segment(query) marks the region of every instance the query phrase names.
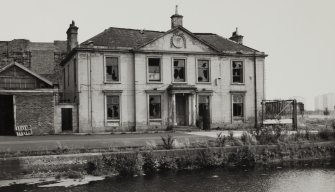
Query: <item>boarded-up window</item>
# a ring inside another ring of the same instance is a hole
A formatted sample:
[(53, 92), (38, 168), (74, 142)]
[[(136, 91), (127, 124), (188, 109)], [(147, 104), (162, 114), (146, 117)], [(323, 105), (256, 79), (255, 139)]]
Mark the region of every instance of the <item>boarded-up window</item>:
[(109, 81), (119, 81), (119, 64), (118, 57), (106, 57), (106, 80)]
[(152, 119), (160, 119), (161, 117), (161, 96), (159, 95), (150, 95), (149, 98), (149, 118)]
[(244, 82), (243, 75), (243, 62), (241, 61), (233, 61), (232, 64), (232, 77), (233, 83), (242, 83)]
[(148, 58), (148, 74), (149, 72), (148, 77), (149, 81), (161, 81), (161, 69), (160, 58)]
[(174, 81), (177, 82), (185, 82), (185, 59), (174, 59), (173, 65), (174, 67)]
[(119, 96), (115, 95), (117, 96), (107, 96), (107, 120), (119, 120), (120, 118), (120, 107)]
[(233, 113), (233, 117), (236, 118), (236, 117), (239, 118), (243, 118), (244, 114), (244, 96), (241, 94), (235, 94), (237, 95), (232, 95), (232, 99)]
[(207, 60), (198, 60), (198, 82), (209, 82), (209, 61)]

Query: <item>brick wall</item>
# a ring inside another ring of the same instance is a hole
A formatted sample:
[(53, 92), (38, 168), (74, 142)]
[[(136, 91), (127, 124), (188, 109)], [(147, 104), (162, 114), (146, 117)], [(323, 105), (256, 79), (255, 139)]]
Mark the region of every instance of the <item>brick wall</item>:
[(15, 95), (16, 117), (16, 126), (23, 125), (31, 125), (33, 130), (33, 135), (50, 134), (54, 134), (54, 100), (53, 93), (36, 94), (28, 93), (23, 93), (25, 94)]

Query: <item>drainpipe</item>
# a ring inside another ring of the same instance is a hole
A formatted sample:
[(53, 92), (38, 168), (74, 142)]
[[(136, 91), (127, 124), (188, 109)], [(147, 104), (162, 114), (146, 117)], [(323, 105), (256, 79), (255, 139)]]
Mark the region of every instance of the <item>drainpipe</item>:
[(258, 116), (257, 112), (258, 114), (257, 105), (257, 74), (256, 69), (257, 71), (256, 62), (256, 53), (255, 51), (253, 56), (254, 62), (254, 96), (255, 100), (254, 98), (255, 112), (255, 128), (258, 129)]
[(135, 58), (136, 54), (134, 50), (131, 50), (131, 51), (133, 54), (133, 64), (134, 66), (133, 71), (134, 85), (133, 89), (134, 93), (133, 99), (134, 97), (134, 130), (136, 133), (136, 121), (137, 123), (136, 119), (137, 121), (136, 116), (136, 69)]
[(92, 66), (91, 57), (92, 53), (89, 54), (90, 58), (89, 64), (90, 68), (90, 73), (89, 78), (90, 76), (89, 88), (90, 104), (90, 123), (92, 131), (93, 133), (93, 128), (92, 113), (93, 113), (92, 106), (92, 68), (91, 64)]

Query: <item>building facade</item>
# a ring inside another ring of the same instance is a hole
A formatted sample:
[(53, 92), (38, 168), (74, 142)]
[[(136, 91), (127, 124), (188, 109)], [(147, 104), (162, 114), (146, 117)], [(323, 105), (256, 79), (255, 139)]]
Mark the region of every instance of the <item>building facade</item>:
[(213, 33), (193, 33), (183, 27), (183, 17), (177, 13), (171, 16), (171, 29), (165, 32), (157, 31), (116, 28), (112, 27), (78, 45), (77, 39), (78, 27), (72, 22), (67, 32), (69, 43), (71, 50), (61, 64), (64, 69), (64, 99), (78, 105), (78, 126), (76, 131), (83, 132), (133, 131), (165, 129), (169, 128), (176, 129), (182, 127), (215, 128), (238, 123), (254, 122), (261, 107), (261, 101), (265, 98), (264, 76), (265, 54), (242, 44), (243, 37), (236, 30), (229, 40)]
[(335, 109), (335, 93), (327, 93), (329, 94), (325, 94), (317, 96), (314, 98), (315, 110), (318, 111), (322, 111), (326, 110), (326, 109), (330, 111), (334, 111)]
[(56, 41), (48, 43), (33, 42), (23, 39), (16, 39), (11, 41), (0, 41), (0, 135), (15, 135), (15, 131), (16, 127), (31, 127), (33, 135), (51, 134), (61, 132), (61, 124), (62, 119), (57, 117), (61, 116), (61, 107), (58, 102), (59, 85), (63, 86), (62, 76), (59, 72), (61, 68), (59, 64), (67, 54), (66, 49), (66, 41)]

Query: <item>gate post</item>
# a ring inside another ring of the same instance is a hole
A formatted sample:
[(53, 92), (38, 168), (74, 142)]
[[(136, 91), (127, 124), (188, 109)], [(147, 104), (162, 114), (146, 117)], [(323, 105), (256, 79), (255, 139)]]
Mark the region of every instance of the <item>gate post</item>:
[(292, 121), (293, 125), (293, 129), (296, 130), (297, 130), (297, 126), (298, 128), (297, 123), (298, 122), (297, 115), (297, 101), (295, 100), (293, 100), (293, 123)]

